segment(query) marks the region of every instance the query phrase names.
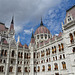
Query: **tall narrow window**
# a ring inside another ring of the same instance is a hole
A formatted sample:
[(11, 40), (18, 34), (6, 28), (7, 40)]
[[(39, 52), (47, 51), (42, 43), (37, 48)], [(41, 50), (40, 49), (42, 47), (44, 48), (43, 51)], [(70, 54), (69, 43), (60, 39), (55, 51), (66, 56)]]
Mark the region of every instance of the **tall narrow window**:
[(56, 54), (56, 46), (54, 46), (54, 51)]
[(34, 67), (34, 72), (36, 72), (36, 67)]
[(35, 52), (34, 54), (34, 59), (35, 57)]
[(0, 66), (0, 72), (4, 72), (3, 71), (4, 66)]
[(63, 54), (63, 58), (65, 58), (65, 54)]
[(10, 72), (12, 72), (13, 68), (14, 67), (10, 66), (9, 71)]
[(55, 68), (53, 69), (58, 70), (58, 64), (57, 63), (53, 64), (55, 65)]
[(7, 56), (7, 50), (5, 50), (5, 56)]
[(52, 46), (52, 52), (54, 55), (54, 48)]
[(73, 47), (73, 53), (75, 53), (75, 47)]
[(40, 72), (40, 67), (38, 65), (38, 72)]
[(42, 71), (45, 71), (45, 66), (43, 64)]
[(21, 67), (18, 67), (18, 72), (21, 72)]
[(61, 47), (59, 43), (58, 47), (59, 45), (59, 53), (61, 51)]
[(28, 72), (27, 67), (25, 67), (25, 72)]
[(51, 69), (51, 65), (49, 63), (48, 65), (48, 71), (52, 70)]
[(20, 58), (20, 52), (18, 52), (18, 58)]
[(62, 52), (64, 49), (63, 42), (62, 44), (61, 42)]
[(63, 69), (66, 69), (66, 63), (64, 62), (62, 62)]
[(72, 33), (69, 34), (70, 38), (70, 42), (73, 43), (74, 41)]
[(12, 57), (14, 57), (14, 53), (16, 52), (12, 51)]

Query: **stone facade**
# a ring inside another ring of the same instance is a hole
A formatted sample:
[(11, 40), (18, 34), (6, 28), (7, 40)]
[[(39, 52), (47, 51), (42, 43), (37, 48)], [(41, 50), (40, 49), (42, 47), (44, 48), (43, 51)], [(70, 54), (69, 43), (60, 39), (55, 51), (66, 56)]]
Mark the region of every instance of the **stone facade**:
[(31, 40), (29, 45), (28, 47), (25, 43), (25, 45), (22, 45), (19, 40), (20, 38), (18, 35), (18, 39), (16, 43), (14, 36), (15, 38), (14, 22), (12, 17), (12, 19), (11, 23), (10, 28), (7, 28), (4, 23), (0, 23), (0, 75), (75, 75), (75, 6), (73, 6), (73, 7), (66, 11), (66, 17), (64, 23), (62, 23), (62, 32), (61, 32), (57, 35), (52, 36), (50, 32), (43, 24), (42, 19), (40, 25), (37, 29), (34, 34), (32, 32), (32, 35)]

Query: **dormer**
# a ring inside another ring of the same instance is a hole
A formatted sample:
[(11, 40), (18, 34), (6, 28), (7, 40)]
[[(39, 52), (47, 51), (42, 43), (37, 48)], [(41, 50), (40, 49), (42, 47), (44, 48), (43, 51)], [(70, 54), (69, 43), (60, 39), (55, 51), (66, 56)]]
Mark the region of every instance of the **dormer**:
[(70, 14), (68, 14), (66, 18), (66, 22), (68, 23), (72, 21), (73, 19), (72, 15)]

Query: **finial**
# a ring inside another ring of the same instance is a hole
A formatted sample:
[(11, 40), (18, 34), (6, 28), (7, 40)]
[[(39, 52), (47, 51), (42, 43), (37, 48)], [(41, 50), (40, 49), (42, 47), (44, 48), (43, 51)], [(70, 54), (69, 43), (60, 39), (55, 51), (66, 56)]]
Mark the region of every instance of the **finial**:
[(12, 16), (12, 19), (11, 24), (14, 24), (14, 16)]
[(41, 21), (40, 26), (43, 26), (42, 18), (41, 16)]

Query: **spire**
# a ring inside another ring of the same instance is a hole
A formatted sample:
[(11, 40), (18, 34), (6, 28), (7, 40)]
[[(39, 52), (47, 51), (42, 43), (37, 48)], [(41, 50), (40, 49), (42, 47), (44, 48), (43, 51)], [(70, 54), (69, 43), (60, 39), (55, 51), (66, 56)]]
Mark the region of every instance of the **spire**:
[(41, 20), (40, 26), (43, 26), (42, 17)]
[(34, 35), (32, 30), (32, 37), (30, 38), (34, 38)]
[(13, 29), (14, 31), (14, 17), (13, 15), (10, 27), (10, 31), (11, 30)]
[(14, 17), (13, 15), (12, 18), (11, 24), (14, 24), (14, 19), (13, 21)]

